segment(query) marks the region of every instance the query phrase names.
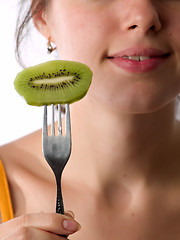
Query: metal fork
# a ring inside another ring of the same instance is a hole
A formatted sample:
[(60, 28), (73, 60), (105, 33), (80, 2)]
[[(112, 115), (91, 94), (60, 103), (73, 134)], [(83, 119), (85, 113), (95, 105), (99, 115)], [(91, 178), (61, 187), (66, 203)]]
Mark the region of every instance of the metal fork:
[(51, 134), (49, 137), (48, 134), (47, 107), (45, 104), (44, 109), (43, 134), (43, 150), (44, 156), (51, 168), (54, 173), (56, 179), (57, 187), (56, 211), (56, 213), (64, 214), (64, 208), (62, 195), (61, 188), (61, 178), (63, 170), (70, 156), (71, 152), (71, 136), (70, 115), (69, 104), (65, 104), (65, 133), (63, 136), (62, 133), (61, 108), (61, 104), (58, 104), (58, 134), (56, 137), (55, 132), (55, 119), (54, 115), (55, 111), (55, 107), (52, 103), (52, 117), (51, 130)]

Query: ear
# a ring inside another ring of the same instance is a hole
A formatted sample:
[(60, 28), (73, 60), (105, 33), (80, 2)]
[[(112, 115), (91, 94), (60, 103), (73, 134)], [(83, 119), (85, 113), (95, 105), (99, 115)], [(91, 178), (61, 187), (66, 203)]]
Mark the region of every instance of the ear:
[(48, 26), (47, 17), (46, 13), (43, 9), (41, 12), (34, 15), (33, 17), (33, 21), (36, 28), (40, 33), (48, 39), (51, 34), (50, 30)]

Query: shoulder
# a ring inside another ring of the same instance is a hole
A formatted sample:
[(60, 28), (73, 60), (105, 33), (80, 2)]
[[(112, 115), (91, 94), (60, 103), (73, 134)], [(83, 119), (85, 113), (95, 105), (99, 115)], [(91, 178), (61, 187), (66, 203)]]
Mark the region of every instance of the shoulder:
[(20, 141), (18, 139), (17, 141), (11, 142), (0, 147), (0, 158), (5, 168), (8, 171), (12, 166), (17, 165), (22, 155), (23, 143), (21, 146), (18, 142)]
[(20, 158), (25, 151), (26, 153), (36, 151), (37, 148), (33, 149), (35, 147), (33, 146), (41, 145), (41, 131), (39, 130), (16, 140), (7, 144), (0, 146), (0, 157), (4, 159), (5, 162), (7, 157), (9, 162), (10, 160), (14, 161)]
[(39, 154), (37, 153), (41, 147), (41, 131), (37, 131), (33, 133), (23, 137), (17, 140), (4, 145), (0, 147), (0, 158), (6, 170), (8, 178), (12, 178), (12, 174), (21, 169), (27, 169), (32, 166), (29, 164), (30, 159), (32, 164), (33, 155), (34, 156)]
[[(39, 187), (42, 177), (41, 170), (42, 166), (41, 161), (42, 150), (41, 145), (41, 133), (42, 132), (38, 131), (17, 140), (13, 142), (7, 144), (0, 147), (0, 158), (4, 166), (9, 185), (11, 194), (12, 202), (14, 207), (14, 211), (15, 217), (25, 213), (27, 209), (25, 203), (27, 199), (25, 196), (27, 196), (29, 192), (38, 192), (36, 187)], [(28, 196), (31, 201), (32, 196)], [(29, 206), (33, 205), (32, 201)], [(26, 190), (28, 185), (28, 191)]]
[[(5, 168), (8, 168), (9, 165), (12, 164), (12, 160), (16, 157), (16, 154), (13, 154), (17, 152), (15, 151), (14, 150), (14, 143), (9, 143), (0, 147), (0, 159), (3, 164)], [(14, 158), (10, 157), (14, 155)]]

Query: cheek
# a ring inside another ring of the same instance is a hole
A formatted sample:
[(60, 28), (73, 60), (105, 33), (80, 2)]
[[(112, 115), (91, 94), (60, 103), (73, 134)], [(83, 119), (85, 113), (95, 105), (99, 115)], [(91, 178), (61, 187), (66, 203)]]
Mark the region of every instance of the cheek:
[[(180, 19), (180, 2), (179, 5), (179, 9), (177, 10), (172, 11), (170, 8), (168, 12), (165, 12), (166, 18), (167, 19), (165, 23), (166, 31), (168, 38), (169, 43), (175, 57), (176, 63), (180, 71), (180, 23), (179, 25)], [(168, 20), (169, 18), (169, 22)]]
[(103, 56), (106, 50), (108, 42), (107, 38), (111, 30), (107, 23), (107, 18), (103, 15), (99, 15), (95, 12), (88, 11), (77, 8), (71, 8), (65, 8), (59, 13), (59, 17), (53, 18), (51, 22), (52, 29), (54, 38), (61, 58), (64, 59), (79, 61), (87, 64), (91, 67), (95, 63), (97, 64)]

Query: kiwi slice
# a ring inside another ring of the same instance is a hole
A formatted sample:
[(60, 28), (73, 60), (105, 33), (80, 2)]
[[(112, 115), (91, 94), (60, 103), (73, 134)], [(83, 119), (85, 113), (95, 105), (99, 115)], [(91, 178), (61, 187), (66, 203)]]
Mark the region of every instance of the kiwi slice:
[(56, 60), (47, 62), (31, 67), (25, 69), (17, 74), (14, 84), (16, 91), (22, 96), (23, 96), (28, 104), (38, 106), (54, 104), (63, 103), (72, 103), (79, 100), (85, 96), (90, 86), (92, 78), (92, 72), (88, 66), (84, 64), (78, 62), (62, 60)]

